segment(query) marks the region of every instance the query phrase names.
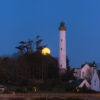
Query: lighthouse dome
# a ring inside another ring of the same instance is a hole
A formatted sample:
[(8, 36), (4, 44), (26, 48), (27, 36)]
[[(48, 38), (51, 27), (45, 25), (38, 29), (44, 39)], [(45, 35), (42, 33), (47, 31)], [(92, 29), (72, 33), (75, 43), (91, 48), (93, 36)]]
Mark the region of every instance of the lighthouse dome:
[(63, 24), (66, 24), (62, 21), (61, 20), (60, 27), (64, 27), (65, 25)]

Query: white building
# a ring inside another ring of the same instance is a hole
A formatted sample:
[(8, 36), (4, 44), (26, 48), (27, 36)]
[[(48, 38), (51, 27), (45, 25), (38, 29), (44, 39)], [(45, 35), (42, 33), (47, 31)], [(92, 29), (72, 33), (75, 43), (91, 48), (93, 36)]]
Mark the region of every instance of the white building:
[(67, 67), (65, 66), (67, 65), (66, 62), (66, 28), (64, 22), (61, 22), (60, 25), (59, 29), (60, 33), (59, 46), (59, 67), (60, 71), (59, 69), (60, 73), (64, 73), (65, 72)]
[(82, 81), (78, 87), (81, 88), (83, 88), (85, 85), (89, 90), (91, 87), (91, 86), (89, 82), (85, 79), (85, 80)]
[(90, 81), (91, 80), (94, 73), (94, 71), (96, 67), (94, 64), (89, 63), (85, 63), (81, 68), (75, 68), (74, 73), (75, 71), (74, 76), (78, 79), (86, 79)]
[(95, 69), (91, 82), (91, 89), (95, 91), (100, 92), (100, 70)]
[(87, 80), (83, 79), (81, 79), (74, 81), (72, 84), (72, 85), (74, 88), (78, 87), (79, 88), (83, 88), (84, 86), (88, 88), (89, 90), (91, 86), (90, 84)]

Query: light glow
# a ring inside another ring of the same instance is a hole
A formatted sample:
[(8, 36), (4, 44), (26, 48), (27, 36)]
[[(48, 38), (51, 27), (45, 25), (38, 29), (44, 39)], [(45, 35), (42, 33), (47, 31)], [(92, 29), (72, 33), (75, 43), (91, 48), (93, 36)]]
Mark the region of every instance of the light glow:
[(49, 55), (50, 53), (50, 49), (48, 48), (43, 48), (42, 51), (42, 55)]

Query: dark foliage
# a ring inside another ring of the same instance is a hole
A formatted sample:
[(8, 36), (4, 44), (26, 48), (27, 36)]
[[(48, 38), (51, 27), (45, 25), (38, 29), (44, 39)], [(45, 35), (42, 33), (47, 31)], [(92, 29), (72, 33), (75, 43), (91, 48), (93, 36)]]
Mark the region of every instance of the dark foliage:
[(73, 74), (74, 73), (74, 69), (69, 69), (68, 71), (67, 69), (65, 73), (61, 75), (61, 80), (66, 81), (72, 80), (76, 80), (76, 79)]
[(86, 63), (89, 64), (90, 67), (96, 67), (97, 66), (94, 60), (92, 63), (87, 62), (84, 64), (81, 65), (81, 68), (84, 67), (84, 66)]
[(36, 53), (32, 53), (30, 54), (26, 53), (20, 56), (15, 59), (6, 57), (0, 59), (0, 79), (1, 83), (16, 85), (26, 85), (30, 84), (29, 85), (33, 84), (36, 80), (44, 80), (58, 78), (58, 63), (56, 59), (49, 55), (45, 56), (44, 56), (39, 52), (34, 52)]
[[(73, 74), (73, 70), (70, 69), (69, 61), (68, 57), (66, 61), (67, 63), (67, 70), (65, 74), (63, 74), (59, 79), (59, 72), (58, 63), (57, 59), (56, 59), (50, 55), (47, 55), (45, 56), (41, 54), (41, 50), (47, 45), (41, 45), (42, 39), (40, 39), (40, 36), (37, 36), (36, 38), (36, 42), (32, 41), (33, 40), (25, 41), (21, 41), (19, 42), (19, 46), (15, 47), (21, 52), (17, 54), (16, 54), (12, 57), (6, 57), (0, 58), (0, 83), (3, 84), (10, 86), (21, 87), (26, 86), (26, 87), (30, 86), (32, 90), (33, 85), (34, 86), (41, 90), (45, 90), (47, 91), (51, 90), (56, 91), (56, 89), (61, 89), (66, 91), (70, 91), (71, 89), (71, 87), (68, 81), (74, 79)], [(24, 90), (19, 88), (15, 88), (17, 89), (13, 91), (19, 92), (23, 92)], [(35, 46), (35, 50), (34, 48)]]

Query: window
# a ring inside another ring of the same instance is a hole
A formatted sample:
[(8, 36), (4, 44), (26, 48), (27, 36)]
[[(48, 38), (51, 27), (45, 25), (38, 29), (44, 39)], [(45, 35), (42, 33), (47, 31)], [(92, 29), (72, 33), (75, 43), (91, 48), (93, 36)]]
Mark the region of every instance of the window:
[(96, 81), (95, 79), (94, 84), (96, 87)]
[(62, 52), (62, 47), (61, 50)]
[(64, 39), (61, 39), (61, 43), (63, 40)]

